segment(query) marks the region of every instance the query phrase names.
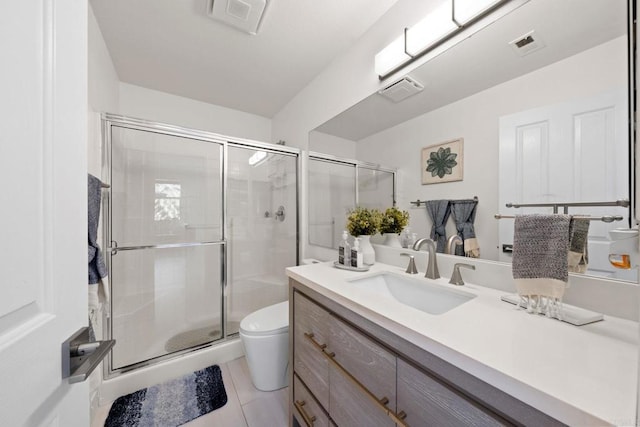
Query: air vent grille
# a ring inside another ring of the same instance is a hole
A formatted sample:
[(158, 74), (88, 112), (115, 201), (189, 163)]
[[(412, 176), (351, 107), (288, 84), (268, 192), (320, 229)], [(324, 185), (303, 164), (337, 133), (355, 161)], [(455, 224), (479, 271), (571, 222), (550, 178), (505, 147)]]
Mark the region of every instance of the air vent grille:
[(509, 44), (516, 54), (520, 56), (525, 56), (541, 49), (546, 46), (544, 42), (539, 35), (535, 31), (531, 31), (509, 42)]
[(424, 86), (409, 76), (406, 76), (401, 79), (391, 84), (378, 92), (382, 96), (396, 103), (397, 103), (407, 98), (420, 92), (424, 89)]
[(212, 18), (242, 31), (253, 35), (257, 34), (259, 28), (267, 5), (267, 0), (209, 0), (207, 14)]

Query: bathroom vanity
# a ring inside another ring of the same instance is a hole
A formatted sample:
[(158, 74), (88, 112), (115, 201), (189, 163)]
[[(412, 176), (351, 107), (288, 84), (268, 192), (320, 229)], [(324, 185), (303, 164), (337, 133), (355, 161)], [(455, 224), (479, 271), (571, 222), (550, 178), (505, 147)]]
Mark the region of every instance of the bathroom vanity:
[(402, 269), (377, 262), (366, 274), (332, 268), (328, 263), (289, 268), (290, 287), (290, 357), (292, 371), (290, 393), (291, 422), (302, 426), (485, 425), (598, 425), (635, 423), (637, 352), (637, 323), (608, 316), (603, 322), (579, 327), (525, 312), (499, 300), (505, 292), (470, 284), (459, 290), (442, 278), (430, 283), (420, 275), (409, 277), (414, 282), (423, 280), (426, 288), (432, 287), (437, 301), (440, 290), (445, 297), (444, 305), (423, 307), (408, 300), (403, 302), (381, 291), (375, 281), (383, 275), (404, 280)]

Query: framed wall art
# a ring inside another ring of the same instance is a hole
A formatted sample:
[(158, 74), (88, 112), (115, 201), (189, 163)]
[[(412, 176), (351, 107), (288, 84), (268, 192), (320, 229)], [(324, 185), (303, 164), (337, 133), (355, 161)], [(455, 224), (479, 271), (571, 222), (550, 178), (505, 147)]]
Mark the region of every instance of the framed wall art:
[(463, 180), (463, 138), (449, 141), (423, 148), (421, 157), (422, 177), (422, 185), (458, 181)]

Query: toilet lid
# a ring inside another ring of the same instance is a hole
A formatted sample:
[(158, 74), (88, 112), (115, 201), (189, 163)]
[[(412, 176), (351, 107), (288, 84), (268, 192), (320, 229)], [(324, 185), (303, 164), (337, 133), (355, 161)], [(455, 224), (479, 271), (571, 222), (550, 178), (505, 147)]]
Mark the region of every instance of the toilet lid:
[(268, 335), (286, 331), (289, 325), (289, 305), (288, 300), (284, 302), (269, 306), (258, 310), (246, 316), (240, 323), (240, 332), (247, 335)]

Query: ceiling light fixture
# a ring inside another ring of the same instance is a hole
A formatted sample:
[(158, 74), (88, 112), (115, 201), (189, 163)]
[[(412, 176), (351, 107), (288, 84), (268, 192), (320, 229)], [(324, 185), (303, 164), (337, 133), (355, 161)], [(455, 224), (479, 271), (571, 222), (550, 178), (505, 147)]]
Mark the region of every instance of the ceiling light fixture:
[(405, 28), (404, 33), (381, 51), (375, 57), (375, 70), (381, 81), (438, 47), (442, 47), (441, 52), (449, 48), (529, 1), (530, 0), (442, 0), (440, 5), (420, 21), (410, 28)]
[(260, 150), (261, 151), (257, 151), (253, 154), (252, 154), (248, 160), (249, 165), (252, 166), (256, 166), (264, 162), (267, 158), (267, 152)]

